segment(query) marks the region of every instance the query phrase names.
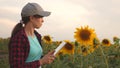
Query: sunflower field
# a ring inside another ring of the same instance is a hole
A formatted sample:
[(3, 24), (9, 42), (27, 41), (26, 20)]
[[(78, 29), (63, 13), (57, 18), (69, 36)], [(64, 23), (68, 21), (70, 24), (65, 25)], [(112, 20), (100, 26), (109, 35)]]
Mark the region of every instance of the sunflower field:
[[(74, 33), (74, 41), (66, 40), (64, 40), (65, 43), (63, 48), (55, 55), (56, 57), (56, 58), (53, 63), (46, 65), (42, 66), (42, 68), (120, 68), (120, 38), (115, 36), (112, 40), (114, 42), (112, 43), (110, 39), (104, 38), (103, 40), (99, 40), (99, 39), (96, 34), (94, 29), (93, 29), (88, 26), (82, 26), (78, 28), (77, 27)], [(59, 46), (63, 40), (61, 41), (53, 41), (51, 36), (49, 35), (44, 35), (46, 36), (42, 36), (42, 41), (43, 55), (47, 53), (52, 50), (53, 50)], [(1, 39), (0, 41), (0, 56), (5, 55), (6, 55), (6, 58), (2, 57), (0, 57), (0, 67), (3, 68), (9, 68), (8, 59), (8, 55), (7, 44), (9, 39), (5, 40), (5, 39)], [(2, 51), (6, 51), (7, 52), (2, 52)], [(2, 40), (2, 43), (1, 41)]]

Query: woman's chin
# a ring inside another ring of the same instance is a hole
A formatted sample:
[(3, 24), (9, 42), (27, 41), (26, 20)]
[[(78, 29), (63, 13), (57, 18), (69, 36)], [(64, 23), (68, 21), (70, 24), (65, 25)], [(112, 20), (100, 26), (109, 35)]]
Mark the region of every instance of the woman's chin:
[(36, 29), (39, 29), (41, 27), (36, 27)]
[(36, 29), (38, 29), (42, 26), (37, 26)]

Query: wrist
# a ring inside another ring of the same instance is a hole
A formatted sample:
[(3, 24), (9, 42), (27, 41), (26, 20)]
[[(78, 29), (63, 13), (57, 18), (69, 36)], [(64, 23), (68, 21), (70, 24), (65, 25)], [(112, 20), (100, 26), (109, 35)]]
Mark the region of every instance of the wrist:
[(41, 67), (43, 64), (42, 59), (39, 60)]

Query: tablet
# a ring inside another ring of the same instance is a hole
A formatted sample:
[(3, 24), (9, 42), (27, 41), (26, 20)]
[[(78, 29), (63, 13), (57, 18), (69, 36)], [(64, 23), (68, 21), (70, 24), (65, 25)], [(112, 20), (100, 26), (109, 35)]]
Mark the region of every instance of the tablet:
[(63, 41), (62, 42), (55, 50), (54, 55), (54, 56), (63, 48), (61, 47), (65, 47), (63, 46), (67, 43)]

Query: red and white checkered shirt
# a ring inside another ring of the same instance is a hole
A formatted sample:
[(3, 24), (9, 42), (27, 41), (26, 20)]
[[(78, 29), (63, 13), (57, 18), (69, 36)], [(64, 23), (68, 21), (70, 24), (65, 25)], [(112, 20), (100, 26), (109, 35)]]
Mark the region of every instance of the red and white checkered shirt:
[[(14, 36), (10, 39), (9, 46), (9, 58), (10, 68), (39, 68), (40, 67), (40, 63), (39, 60), (27, 63), (25, 62), (27, 57), (28, 57), (29, 52), (30, 48), (30, 44), (28, 40), (27, 35), (26, 36), (25, 32), (24, 28), (20, 30), (20, 31), (15, 34), (15, 36)], [(36, 31), (34, 31), (35, 35), (36, 35), (39, 42), (41, 45), (41, 35)]]

